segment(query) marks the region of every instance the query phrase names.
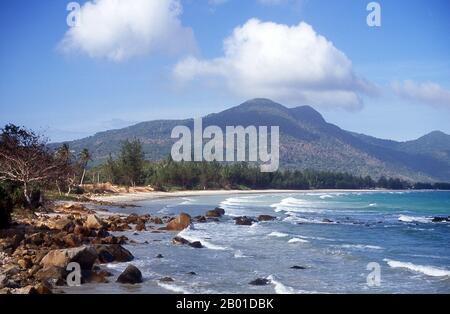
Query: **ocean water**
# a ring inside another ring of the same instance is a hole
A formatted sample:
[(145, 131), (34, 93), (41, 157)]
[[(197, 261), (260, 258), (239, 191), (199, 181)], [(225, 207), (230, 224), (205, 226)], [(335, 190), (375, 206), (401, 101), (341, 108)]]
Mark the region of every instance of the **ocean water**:
[[(155, 200), (138, 202), (141, 207), (130, 209), (117, 209), (117, 212), (161, 215), (185, 212), (195, 216), (219, 206), (225, 209), (226, 215), (218, 222), (202, 224), (194, 223), (193, 227), (177, 234), (190, 241), (201, 241), (205, 247), (201, 249), (171, 245), (171, 239), (175, 234), (143, 232), (136, 235), (131, 232), (122, 233), (139, 243), (126, 246), (137, 258), (131, 263), (140, 268), (146, 280), (143, 284), (131, 288), (113, 283), (79, 288), (71, 288), (65, 292), (106, 293), (290, 293), (450, 293), (450, 223), (432, 223), (433, 216), (450, 216), (450, 192), (400, 192), (367, 192), (293, 193), (207, 196)], [(277, 216), (275, 221), (255, 223), (251, 226), (236, 226), (232, 217), (247, 215), (254, 217), (262, 214)], [(369, 262), (379, 266), (379, 286), (369, 286), (367, 278), (373, 269), (367, 269)], [(107, 265), (109, 269), (117, 275), (127, 267), (127, 263)], [(248, 283), (257, 278), (267, 278), (270, 283), (265, 286), (253, 286)], [(158, 282), (161, 277), (171, 277), (175, 281), (168, 283)], [(301, 266), (306, 269), (292, 269), (291, 266)], [(154, 258), (161, 253), (165, 258)]]

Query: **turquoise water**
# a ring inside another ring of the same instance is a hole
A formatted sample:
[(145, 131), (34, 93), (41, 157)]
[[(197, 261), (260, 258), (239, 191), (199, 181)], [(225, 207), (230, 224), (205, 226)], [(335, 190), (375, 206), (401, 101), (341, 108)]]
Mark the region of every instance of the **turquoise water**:
[[(191, 197), (175, 199), (164, 199), (140, 202), (134, 212), (162, 215), (186, 212), (193, 216), (204, 214), (206, 210), (219, 206), (226, 210), (226, 215), (220, 222), (203, 224), (195, 223), (191, 229), (182, 231), (179, 235), (189, 240), (200, 240), (206, 248), (200, 249), (172, 245), (170, 241), (174, 234), (155, 234), (148, 231), (135, 236), (131, 231), (125, 235), (139, 242), (148, 241), (152, 244), (135, 244), (128, 247), (137, 257), (133, 263), (141, 269), (147, 281), (137, 288), (135, 292), (153, 292), (155, 284), (166, 291), (182, 293), (450, 293), (450, 223), (434, 223), (430, 220), (435, 216), (450, 216), (450, 192), (370, 192), (350, 193), (293, 193)], [(256, 223), (252, 226), (236, 226), (232, 217), (244, 215), (254, 217), (261, 214), (269, 214), (277, 217), (276, 221)], [(367, 277), (372, 270), (367, 270), (368, 263), (377, 263), (379, 267), (380, 286), (368, 286)], [(252, 286), (247, 283), (257, 278), (269, 278), (268, 286)], [(125, 268), (127, 264), (110, 264), (110, 268), (117, 273)], [(158, 283), (158, 278), (170, 276), (175, 282), (166, 284)], [(156, 254), (164, 254), (164, 259), (155, 259)], [(124, 289), (119, 286), (111, 285), (108, 289)], [(291, 269), (296, 265), (306, 269)]]

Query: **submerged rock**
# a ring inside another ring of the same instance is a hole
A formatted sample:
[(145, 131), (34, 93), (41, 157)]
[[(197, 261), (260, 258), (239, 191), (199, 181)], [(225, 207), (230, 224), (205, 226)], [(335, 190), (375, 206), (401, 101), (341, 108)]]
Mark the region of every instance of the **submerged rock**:
[(208, 217), (217, 218), (223, 216), (225, 214), (225, 210), (221, 208), (218, 207), (213, 210), (211, 210), (207, 211), (205, 216)]
[(203, 248), (203, 246), (200, 241), (197, 241), (191, 242), (181, 237), (177, 236), (172, 239), (172, 243), (176, 245), (188, 245), (194, 248)]
[(249, 283), (250, 285), (261, 286), (267, 285), (271, 282), (267, 279), (265, 278), (258, 278), (254, 280)]
[(255, 219), (245, 216), (241, 217), (238, 217), (234, 218), (236, 225), (244, 225), (249, 226), (253, 224), (254, 220)]
[(291, 269), (298, 270), (304, 270), (307, 268), (303, 266), (293, 265), (295, 266), (290, 267)]
[(450, 216), (448, 217), (434, 217), (432, 220), (432, 222), (436, 223), (441, 222), (450, 222)]
[(159, 280), (161, 282), (174, 282), (174, 279), (170, 277), (164, 277)]
[(132, 265), (129, 265), (122, 274), (118, 277), (117, 282), (125, 284), (133, 284), (142, 283), (143, 281), (142, 274), (140, 270), (136, 267)]
[(257, 220), (261, 222), (262, 221), (272, 221), (276, 219), (276, 217), (268, 215), (261, 215), (259, 216), (258, 216)]

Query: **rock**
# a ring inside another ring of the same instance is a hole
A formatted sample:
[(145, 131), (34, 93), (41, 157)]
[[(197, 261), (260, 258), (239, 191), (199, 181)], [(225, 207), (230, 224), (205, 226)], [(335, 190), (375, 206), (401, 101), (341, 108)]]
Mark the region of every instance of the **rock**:
[(172, 243), (176, 245), (189, 245), (190, 243), (189, 241), (181, 237), (177, 236), (172, 239)]
[(28, 269), (32, 267), (33, 265), (33, 264), (30, 258), (26, 258), (22, 259), (19, 259), (17, 262), (18, 265), (23, 269)]
[(51, 229), (55, 230), (68, 231), (70, 230), (70, 228), (74, 227), (73, 221), (69, 219), (65, 218), (61, 218), (57, 219), (54, 219), (50, 220), (47, 222), (47, 226)]
[(99, 257), (100, 263), (121, 262), (128, 262), (133, 261), (134, 257), (131, 252), (124, 248), (120, 245), (116, 244), (109, 245), (105, 244), (95, 245), (94, 247)]
[(29, 285), (22, 288), (15, 289), (14, 292), (16, 294), (30, 295), (31, 294), (37, 294), (37, 292), (34, 286), (30, 285)]
[(160, 225), (164, 223), (163, 222), (161, 218), (157, 217), (152, 217), (151, 220), (152, 223)]
[(166, 230), (173, 231), (180, 231), (185, 229), (189, 227), (191, 223), (191, 216), (187, 214), (183, 213), (179, 215), (174, 219), (169, 222), (166, 226)]
[(174, 282), (174, 279), (170, 277), (164, 277), (159, 280), (161, 282)]
[(105, 227), (105, 222), (101, 219), (95, 215), (88, 215), (87, 219), (85, 223), (85, 227), (91, 229), (99, 230)]
[(48, 294), (52, 294), (52, 286), (46, 281), (42, 281), (44, 282), (38, 283), (35, 287), (36, 293), (40, 295)]
[(75, 234), (71, 233), (72, 234), (68, 234), (62, 238), (63, 242), (64, 242), (66, 247), (71, 247), (69, 248), (78, 247), (80, 244), (80, 240)]
[(261, 222), (262, 221), (272, 221), (276, 219), (276, 217), (268, 215), (261, 215), (259, 216), (258, 216), (257, 220)]
[(105, 271), (99, 270), (101, 271), (87, 271), (83, 272), (83, 276), (82, 277), (84, 281), (84, 283), (107, 283), (110, 281), (105, 277), (108, 277), (110, 273)]
[(140, 219), (139, 215), (135, 214), (137, 213), (133, 213), (131, 214), (126, 218), (126, 222), (129, 224), (137, 224), (139, 219)]
[(218, 207), (213, 210), (211, 210), (207, 211), (205, 216), (207, 217), (211, 217), (216, 218), (223, 216), (225, 214), (225, 210), (221, 208)]
[(205, 223), (207, 222), (207, 218), (204, 216), (197, 216), (196, 219), (197, 222), (201, 223)]
[(234, 218), (236, 225), (243, 225), (250, 226), (255, 221), (252, 218), (245, 216), (241, 217), (238, 217)]
[(203, 248), (203, 246), (200, 241), (196, 241), (189, 243), (189, 247), (190, 246), (194, 248)]
[(289, 268), (297, 270), (303, 270), (307, 268), (303, 266), (301, 266), (295, 265)]
[(161, 258), (160, 259), (165, 257), (161, 254), (159, 254), (155, 257), (157, 258)]
[(191, 275), (195, 276), (193, 275), (197, 275), (195, 272), (191, 271), (192, 272), (188, 272), (187, 274)]
[(434, 217), (432, 220), (433, 223), (444, 222), (450, 222), (450, 218), (448, 217)]
[(325, 218), (321, 221), (325, 223), (332, 223), (335, 222), (329, 219)]
[(74, 228), (74, 234), (77, 235), (82, 235), (80, 236), (88, 237), (90, 234), (90, 229), (83, 226), (77, 225)]
[(132, 265), (129, 265), (122, 274), (118, 277), (117, 282), (125, 284), (133, 284), (142, 283), (143, 280), (141, 271), (136, 267)]
[(138, 231), (146, 231), (146, 229), (145, 222), (140, 222), (136, 225), (135, 230)]
[(271, 282), (267, 279), (265, 278), (258, 278), (254, 280), (249, 283), (250, 285), (261, 286), (267, 285)]
[(65, 282), (67, 275), (67, 271), (62, 267), (52, 266), (48, 266), (50, 267), (42, 268), (35, 274), (35, 278), (42, 281), (50, 281), (58, 285), (62, 285), (66, 283)]
[(89, 210), (81, 204), (77, 203), (72, 203), (74, 204), (66, 204), (62, 207), (66, 210), (75, 211), (80, 211), (84, 212)]
[(76, 262), (80, 264), (81, 269), (85, 269), (90, 270), (97, 259), (98, 255), (96, 251), (93, 247), (87, 246), (82, 246), (82, 247), (66, 249), (58, 250), (53, 250), (47, 253), (47, 254), (40, 262), (43, 267), (56, 266), (66, 268), (67, 265), (72, 262)]

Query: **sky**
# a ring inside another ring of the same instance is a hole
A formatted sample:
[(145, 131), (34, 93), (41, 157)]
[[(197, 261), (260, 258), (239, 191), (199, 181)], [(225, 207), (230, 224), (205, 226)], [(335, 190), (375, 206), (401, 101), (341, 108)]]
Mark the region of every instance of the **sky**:
[(100, 131), (128, 126), (141, 121), (198, 117), (232, 107), (252, 98), (269, 98), (290, 107), (310, 105), (323, 114), (326, 120), (348, 130), (394, 140), (411, 140), (437, 129), (450, 134), (450, 0), (379, 0), (381, 26), (369, 26), (367, 22), (369, 0), (101, 0), (81, 1), (69, 11), (67, 0), (5, 0), (0, 2), (0, 124), (13, 123), (26, 126), (48, 136), (51, 141), (63, 141), (85, 137)]

